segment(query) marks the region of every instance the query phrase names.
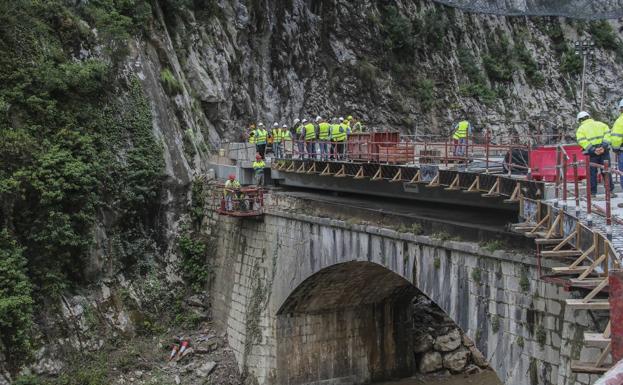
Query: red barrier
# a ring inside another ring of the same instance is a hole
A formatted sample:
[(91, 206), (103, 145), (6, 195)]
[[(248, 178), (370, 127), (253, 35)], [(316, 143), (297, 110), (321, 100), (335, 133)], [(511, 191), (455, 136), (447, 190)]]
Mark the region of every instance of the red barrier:
[[(537, 180), (542, 180), (548, 182), (553, 182), (556, 180), (557, 168), (557, 147), (541, 147), (533, 149), (530, 153), (529, 158), (530, 169), (532, 170), (532, 177)], [(575, 155), (580, 159), (583, 159), (582, 148), (576, 145), (563, 146), (567, 155), (571, 158)], [(567, 168), (566, 173), (566, 180), (574, 180), (575, 177), (573, 168)], [(586, 178), (586, 170), (583, 168), (579, 168), (577, 178), (581, 180)]]
[(609, 278), (609, 294), (610, 310), (611, 332), (611, 352), (614, 363), (622, 359), (623, 359), (623, 270), (610, 270), (608, 280)]

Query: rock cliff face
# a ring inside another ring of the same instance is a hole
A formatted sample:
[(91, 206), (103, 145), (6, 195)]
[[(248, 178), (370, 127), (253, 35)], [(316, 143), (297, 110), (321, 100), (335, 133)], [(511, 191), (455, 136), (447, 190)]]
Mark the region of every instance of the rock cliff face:
[(579, 108), (578, 79), (581, 63), (571, 49), (574, 39), (592, 36), (597, 40), (595, 67), (589, 69), (587, 107), (607, 120), (611, 120), (621, 81), (616, 75), (621, 68), (621, 47), (615, 22), (589, 22), (547, 18), (506, 17), (467, 13), (429, 1), (277, 1), (214, 1), (209, 8), (173, 10), (165, 4), (162, 8), (163, 36), (172, 46), (168, 60), (190, 94), (191, 101), (206, 118), (204, 122), (210, 138), (237, 139), (246, 125), (253, 121), (292, 121), (295, 117), (357, 115), (374, 128), (395, 128), (407, 133), (447, 134), (451, 123), (464, 114), (480, 129), (487, 128), (499, 134), (525, 134), (539, 129), (572, 132), (575, 114)]

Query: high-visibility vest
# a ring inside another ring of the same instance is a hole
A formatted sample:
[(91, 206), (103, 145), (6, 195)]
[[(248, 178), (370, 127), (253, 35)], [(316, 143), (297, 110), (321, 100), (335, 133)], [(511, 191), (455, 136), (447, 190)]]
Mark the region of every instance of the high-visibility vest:
[(576, 132), (576, 138), (578, 143), (585, 151), (589, 151), (593, 146), (606, 145), (606, 146), (610, 144), (610, 130), (607, 124), (588, 118), (588, 119), (584, 120)]
[(331, 125), (329, 123), (325, 122), (321, 122), (319, 125), (319, 134), (318, 136), (320, 140), (328, 140), (330, 136)]
[(280, 128), (276, 128), (272, 130), (273, 142), (274, 143), (281, 143), (282, 139), (282, 131)]
[(357, 122), (353, 125), (353, 129), (352, 132), (363, 132), (363, 127), (361, 122)]
[(342, 125), (338, 124), (335, 124), (331, 125), (331, 140), (334, 142), (338, 142), (345, 141), (346, 139), (346, 130)]
[(316, 139), (315, 127), (314, 127), (313, 123), (308, 123), (308, 124), (304, 126), (305, 132), (305, 140), (308, 141)]
[(458, 126), (456, 130), (453, 135), (453, 139), (459, 139), (466, 138), (468, 134), (469, 122), (464, 120), (458, 123)]
[(299, 136), (300, 137), (303, 131), (303, 126), (304, 128), (303, 124), (298, 124), (300, 125), (296, 127), (297, 140)]
[(619, 149), (623, 144), (623, 114), (621, 114), (614, 124), (610, 136), (611, 144), (614, 149)]
[(259, 160), (258, 162), (257, 160), (253, 162), (252, 166), (256, 175), (260, 175), (264, 173), (265, 163), (263, 160)]
[(290, 130), (286, 128), (285, 128), (281, 131), (281, 135), (282, 141), (290, 141), (292, 140)]
[(345, 135), (348, 136), (350, 134), (351, 130), (350, 131), (350, 126), (344, 122), (341, 125), (341, 126), (344, 130)]
[(232, 190), (239, 189), (241, 186), (238, 180), (227, 180), (224, 187), (224, 195), (232, 194), (233, 192), (229, 190)]
[(249, 139), (248, 140), (250, 144), (255, 144), (255, 130), (251, 130), (249, 135)]
[(264, 129), (257, 129), (253, 132), (255, 132), (255, 144), (260, 144), (258, 145), (265, 144), (266, 144), (267, 140), (267, 131)]

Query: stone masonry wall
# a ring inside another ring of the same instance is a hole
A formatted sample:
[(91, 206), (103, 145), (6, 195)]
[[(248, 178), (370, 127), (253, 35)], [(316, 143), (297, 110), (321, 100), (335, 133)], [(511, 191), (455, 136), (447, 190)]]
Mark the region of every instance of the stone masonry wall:
[[(279, 384), (277, 365), (281, 353), (278, 348), (278, 311), (289, 297), (305, 280), (331, 266), (349, 261), (365, 261), (382, 266), (409, 281), (443, 309), (461, 328), (484, 355), (503, 382), (510, 385), (557, 384), (561, 385), (588, 384), (595, 379), (588, 376), (570, 374), (570, 359), (585, 359), (598, 353), (594, 349), (581, 349), (582, 333), (588, 327), (594, 327), (586, 313), (565, 308), (564, 299), (570, 295), (562, 289), (538, 279), (535, 258), (499, 251), (488, 251), (473, 243), (445, 240), (362, 224), (304, 215), (300, 210), (288, 210), (289, 205), (281, 199), (278, 208), (272, 205), (262, 220), (238, 219), (211, 215), (206, 231), (213, 233), (218, 240), (213, 287), (215, 315), (220, 326), (225, 330), (242, 370), (261, 384)], [(320, 373), (309, 379), (308, 383), (320, 383)]]

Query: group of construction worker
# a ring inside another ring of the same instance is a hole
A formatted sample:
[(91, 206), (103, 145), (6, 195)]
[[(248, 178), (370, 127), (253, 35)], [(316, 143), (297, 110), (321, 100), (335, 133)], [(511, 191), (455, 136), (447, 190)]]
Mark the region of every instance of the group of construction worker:
[[(590, 171), (590, 179), (591, 195), (597, 195), (598, 174), (601, 170), (602, 175), (607, 175), (610, 190), (613, 191), (615, 187), (611, 173), (604, 174), (602, 166), (607, 162), (611, 164), (610, 152), (612, 151), (618, 156), (618, 170), (623, 170), (623, 146), (623, 98), (618, 105), (620, 115), (616, 120), (611, 130), (607, 124), (593, 119), (588, 112), (582, 111), (577, 114), (577, 120), (579, 126), (576, 132), (576, 140), (583, 150), (584, 154), (588, 155), (591, 164)], [(620, 178), (622, 188), (623, 186), (623, 178)], [(604, 176), (604, 184), (606, 180)]]
[(257, 154), (264, 160), (267, 144), (272, 142), (272, 150), (275, 158), (287, 158), (296, 157), (304, 159), (318, 159), (322, 160), (335, 159), (345, 159), (347, 148), (346, 143), (348, 136), (355, 133), (364, 131), (363, 123), (352, 116), (328, 119), (318, 116), (314, 120), (302, 119), (294, 119), (292, 126), (275, 122), (269, 132), (262, 123), (250, 126), (249, 143), (255, 145)]

